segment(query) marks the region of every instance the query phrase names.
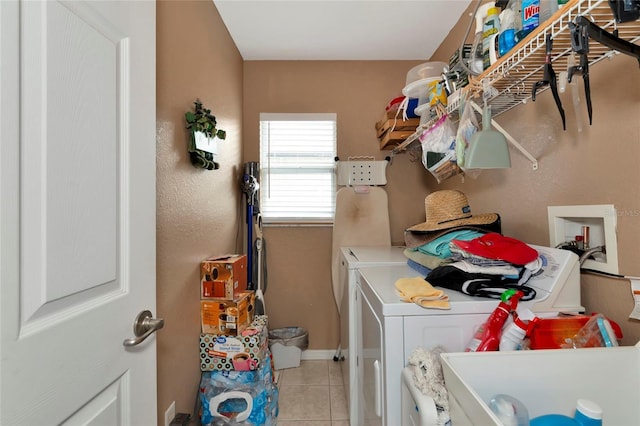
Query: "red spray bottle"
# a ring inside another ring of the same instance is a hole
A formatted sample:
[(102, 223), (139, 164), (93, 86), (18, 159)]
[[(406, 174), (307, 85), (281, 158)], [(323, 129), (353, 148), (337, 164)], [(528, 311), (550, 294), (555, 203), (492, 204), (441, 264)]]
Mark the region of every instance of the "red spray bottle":
[(496, 309), (491, 314), (486, 322), (478, 328), (473, 338), (464, 351), (467, 352), (495, 351), (499, 348), (502, 329), (511, 312), (515, 310), (519, 301), (525, 294), (520, 291), (511, 289), (504, 292), (501, 296), (501, 301)]

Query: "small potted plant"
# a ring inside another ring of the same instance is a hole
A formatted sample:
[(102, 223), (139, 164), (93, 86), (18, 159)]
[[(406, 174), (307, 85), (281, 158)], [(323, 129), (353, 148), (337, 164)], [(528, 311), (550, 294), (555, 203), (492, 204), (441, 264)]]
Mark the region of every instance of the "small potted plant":
[(190, 135), (189, 150), (191, 162), (195, 167), (204, 168), (208, 170), (219, 169), (219, 163), (214, 161), (214, 154), (215, 150), (210, 150), (200, 149), (204, 146), (211, 146), (215, 138), (223, 140), (226, 138), (226, 131), (217, 128), (217, 119), (211, 114), (211, 110), (204, 107), (198, 98), (194, 103), (195, 107), (193, 112), (189, 111), (185, 113), (185, 118), (187, 123), (186, 128), (190, 130)]

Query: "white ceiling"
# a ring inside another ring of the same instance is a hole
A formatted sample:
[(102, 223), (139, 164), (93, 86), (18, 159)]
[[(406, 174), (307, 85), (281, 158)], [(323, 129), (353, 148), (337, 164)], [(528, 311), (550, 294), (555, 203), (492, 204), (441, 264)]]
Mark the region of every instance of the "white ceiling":
[(470, 0), (283, 0), (213, 0), (221, 16), (244, 60), (428, 60), (469, 5)]

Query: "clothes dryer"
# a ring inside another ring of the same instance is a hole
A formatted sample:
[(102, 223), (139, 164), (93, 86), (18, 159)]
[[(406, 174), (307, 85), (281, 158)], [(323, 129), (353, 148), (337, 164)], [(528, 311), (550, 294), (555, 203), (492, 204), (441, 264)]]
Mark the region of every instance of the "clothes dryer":
[(341, 371), (349, 412), (350, 426), (360, 426), (362, 417), (358, 410), (359, 405), (355, 402), (359, 397), (357, 387), (350, 384), (357, 382), (357, 359), (353, 356), (358, 338), (360, 311), (356, 290), (356, 282), (359, 269), (366, 266), (372, 266), (407, 265), (407, 259), (403, 254), (405, 247), (396, 246), (360, 247), (342, 247), (339, 270), (340, 287), (343, 292), (341, 299), (340, 320), (340, 351)]

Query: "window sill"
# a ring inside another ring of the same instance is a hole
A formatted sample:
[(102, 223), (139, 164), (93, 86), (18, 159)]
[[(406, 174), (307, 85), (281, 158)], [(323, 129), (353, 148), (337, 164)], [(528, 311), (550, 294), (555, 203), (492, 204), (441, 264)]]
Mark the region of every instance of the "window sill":
[(263, 222), (263, 228), (283, 228), (304, 227), (333, 227), (333, 222), (302, 222), (293, 221), (289, 222)]

